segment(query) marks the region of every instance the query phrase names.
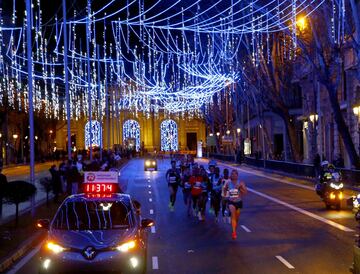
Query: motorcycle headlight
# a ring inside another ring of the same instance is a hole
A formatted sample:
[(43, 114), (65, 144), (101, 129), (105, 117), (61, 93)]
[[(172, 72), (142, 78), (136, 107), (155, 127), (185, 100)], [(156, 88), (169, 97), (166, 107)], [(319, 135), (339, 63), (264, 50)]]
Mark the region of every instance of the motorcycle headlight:
[(51, 251), (56, 254), (60, 253), (66, 250), (67, 249), (57, 244), (52, 242), (48, 242), (46, 245), (47, 249)]
[(338, 184), (332, 183), (330, 185), (331, 188), (338, 190), (343, 188), (343, 183)]
[(135, 248), (136, 246), (136, 242), (133, 240), (131, 240), (116, 247), (117, 250), (123, 252), (128, 252), (130, 250)]

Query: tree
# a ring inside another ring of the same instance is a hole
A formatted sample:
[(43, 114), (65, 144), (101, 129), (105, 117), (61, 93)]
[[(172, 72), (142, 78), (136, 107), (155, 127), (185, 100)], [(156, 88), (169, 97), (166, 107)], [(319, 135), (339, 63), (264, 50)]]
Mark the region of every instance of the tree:
[(36, 192), (36, 187), (32, 184), (25, 181), (12, 181), (5, 185), (4, 192), (4, 198), (5, 202), (11, 204), (15, 204), (16, 208), (16, 216), (15, 223), (16, 227), (18, 226), (19, 204), (28, 201)]

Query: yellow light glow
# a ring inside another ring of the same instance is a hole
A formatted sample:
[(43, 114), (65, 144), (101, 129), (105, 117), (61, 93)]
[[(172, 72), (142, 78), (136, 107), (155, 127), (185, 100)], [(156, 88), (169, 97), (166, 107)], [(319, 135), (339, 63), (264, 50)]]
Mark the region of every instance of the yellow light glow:
[(356, 106), (354, 107), (353, 108), (353, 113), (357, 116), (359, 116), (360, 114), (360, 106)]
[(331, 193), (330, 195), (330, 199), (335, 199), (336, 197), (334, 193)]
[(297, 28), (301, 31), (305, 30), (307, 26), (307, 22), (305, 17), (301, 17), (297, 19), (296, 24)]
[(116, 247), (117, 250), (123, 252), (127, 252), (131, 249), (135, 248), (136, 244), (135, 241), (132, 240), (132, 241), (127, 242), (121, 245)]
[(46, 246), (47, 246), (47, 248), (57, 254), (62, 252), (66, 249), (62, 247), (61, 246), (51, 242), (48, 242)]
[(342, 200), (343, 198), (343, 193), (341, 191), (339, 194), (339, 199)]

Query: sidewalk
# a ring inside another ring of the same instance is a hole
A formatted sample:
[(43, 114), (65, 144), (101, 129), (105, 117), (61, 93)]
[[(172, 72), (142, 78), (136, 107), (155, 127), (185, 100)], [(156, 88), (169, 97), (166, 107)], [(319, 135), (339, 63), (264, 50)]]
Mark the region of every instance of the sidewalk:
[[(240, 164), (232, 162), (217, 160), (216, 158), (216, 162), (225, 165), (236, 168), (240, 168), (246, 172), (251, 173), (257, 176), (265, 177), (269, 179), (289, 184), (293, 184), (310, 190), (314, 190), (315, 180), (316, 179), (304, 176), (300, 176), (284, 172), (276, 170), (267, 169), (244, 164)], [(354, 196), (360, 193), (360, 188), (356, 187), (350, 186), (345, 185), (345, 195), (349, 197)], [(208, 158), (202, 158), (208, 161)]]
[[(39, 182), (41, 178), (47, 177), (51, 177), (49, 172), (49, 168), (54, 164), (58, 165), (58, 162), (48, 162), (44, 163), (40, 163), (35, 165), (35, 184), (37, 191), (35, 197), (35, 204), (38, 205), (43, 203), (46, 199), (46, 192), (43, 191), (42, 187)], [(7, 177), (8, 182), (17, 180), (21, 180), (30, 181), (30, 167), (27, 165), (20, 165), (18, 166), (13, 166), (5, 168), (3, 172)], [(11, 204), (7, 204), (3, 204), (2, 216), (0, 216), (0, 224), (6, 223), (15, 217), (15, 205)], [(25, 212), (30, 210), (31, 205), (29, 200), (29, 202), (21, 203), (19, 207), (19, 216)]]

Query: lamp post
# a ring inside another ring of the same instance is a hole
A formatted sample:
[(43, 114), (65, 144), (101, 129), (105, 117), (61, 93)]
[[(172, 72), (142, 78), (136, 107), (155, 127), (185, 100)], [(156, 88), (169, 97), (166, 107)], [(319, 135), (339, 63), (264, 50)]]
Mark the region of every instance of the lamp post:
[(356, 117), (357, 115), (358, 121), (358, 130), (359, 142), (358, 146), (359, 152), (360, 154), (360, 105), (355, 106), (353, 108), (353, 112)]
[(15, 163), (17, 163), (17, 150), (16, 145), (18, 137), (18, 134), (13, 134), (13, 136), (12, 136), (14, 140), (14, 147), (15, 159)]
[[(312, 146), (313, 157), (315, 157), (315, 154), (318, 153), (317, 144), (317, 128), (318, 114), (314, 113), (313, 113), (309, 115), (309, 119), (312, 124), (313, 131), (313, 135)], [(321, 160), (322, 159), (322, 155), (320, 155)]]

